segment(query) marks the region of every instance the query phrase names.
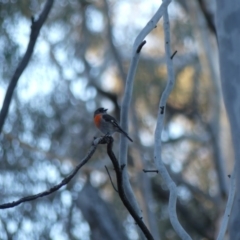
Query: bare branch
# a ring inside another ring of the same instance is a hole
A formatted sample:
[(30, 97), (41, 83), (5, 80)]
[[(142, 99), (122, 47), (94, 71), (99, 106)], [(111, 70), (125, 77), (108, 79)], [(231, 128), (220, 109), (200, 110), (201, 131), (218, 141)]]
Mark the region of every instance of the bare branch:
[(154, 157), (154, 161), (170, 192), (169, 203), (169, 215), (171, 223), (176, 232), (180, 238), (186, 240), (190, 240), (191, 238), (183, 228), (180, 223), (178, 219), (176, 211), (177, 193), (177, 187), (170, 176), (162, 161), (161, 156), (161, 135), (163, 127), (164, 121), (165, 111), (162, 110), (165, 109), (167, 100), (171, 92), (175, 82), (174, 72), (173, 65), (171, 57), (172, 56), (171, 52), (170, 43), (170, 32), (168, 12), (167, 9), (164, 13), (164, 22), (165, 44), (166, 59), (168, 74), (168, 82), (160, 100), (159, 107), (157, 123), (155, 134)]
[[(133, 86), (133, 82), (135, 75), (140, 55), (137, 51), (147, 35), (153, 30), (162, 16), (168, 5), (170, 4), (171, 0), (167, 0), (163, 2), (155, 14), (142, 30), (137, 37), (133, 45), (133, 49), (131, 61), (130, 66), (128, 73), (126, 82), (124, 95), (121, 110), (121, 125), (123, 129), (127, 131), (128, 125), (128, 115), (132, 94)], [(127, 195), (131, 203), (138, 212), (140, 216), (141, 212), (138, 205), (129, 182), (127, 171), (123, 171), (123, 176), (124, 186), (126, 190)], [(126, 139), (125, 140), (121, 135), (120, 140), (120, 147), (119, 160), (121, 165), (127, 165), (127, 149), (128, 147)]]
[(45, 5), (43, 10), (38, 19), (35, 22), (34, 18), (31, 19), (32, 21), (30, 38), (27, 49), (23, 57), (23, 58), (19, 64), (11, 80), (6, 93), (3, 104), (0, 114), (0, 131), (1, 133), (8, 112), (12, 97), (14, 90), (21, 75), (24, 70), (28, 64), (33, 52), (35, 44), (37, 40), (40, 30), (48, 15), (52, 7), (54, 0), (48, 0)]
[(24, 202), (30, 201), (49, 195), (58, 190), (62, 187), (70, 182), (70, 181), (77, 173), (82, 166), (87, 163), (94, 153), (98, 145), (98, 144), (102, 144), (106, 143), (105, 139), (101, 137), (99, 138), (94, 139), (91, 147), (87, 154), (80, 162), (71, 173), (58, 184), (47, 190), (43, 192), (36, 194), (24, 197), (19, 199), (19, 200), (8, 203), (2, 204), (0, 205), (0, 209), (12, 208)]
[(140, 217), (134, 208), (131, 204), (125, 192), (123, 184), (123, 171), (125, 167), (125, 165), (119, 165), (119, 162), (115, 156), (115, 155), (112, 150), (113, 143), (113, 139), (112, 137), (108, 137), (109, 141), (107, 145), (107, 151), (108, 155), (112, 162), (115, 170), (116, 174), (118, 189), (118, 193), (124, 205), (127, 209), (138, 225), (141, 229), (145, 236), (148, 240), (153, 240), (153, 238), (150, 232), (144, 223), (142, 219), (142, 217)]

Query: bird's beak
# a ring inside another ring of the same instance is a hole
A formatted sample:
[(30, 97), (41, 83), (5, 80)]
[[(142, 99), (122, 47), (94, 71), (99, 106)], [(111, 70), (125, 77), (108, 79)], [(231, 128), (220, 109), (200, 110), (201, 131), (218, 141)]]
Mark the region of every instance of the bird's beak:
[(108, 109), (104, 109), (104, 110), (106, 113)]

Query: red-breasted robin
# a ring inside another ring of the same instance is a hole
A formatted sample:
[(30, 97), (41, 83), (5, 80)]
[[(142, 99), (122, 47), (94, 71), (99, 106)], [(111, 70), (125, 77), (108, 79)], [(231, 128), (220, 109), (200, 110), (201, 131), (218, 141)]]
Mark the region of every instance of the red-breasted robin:
[(102, 108), (98, 108), (94, 113), (94, 122), (96, 126), (103, 134), (112, 136), (111, 135), (114, 133), (117, 132), (124, 134), (132, 143), (133, 141), (124, 130), (120, 127), (115, 118), (108, 114), (107, 115), (107, 110), (109, 109), (105, 109), (101, 107)]

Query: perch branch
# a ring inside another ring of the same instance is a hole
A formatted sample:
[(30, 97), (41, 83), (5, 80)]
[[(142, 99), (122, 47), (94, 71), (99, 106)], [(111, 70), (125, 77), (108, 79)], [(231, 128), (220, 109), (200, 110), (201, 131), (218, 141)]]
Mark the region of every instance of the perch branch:
[(70, 174), (66, 177), (58, 184), (54, 186), (47, 190), (40, 193), (24, 197), (19, 199), (19, 200), (3, 204), (0, 205), (0, 209), (12, 208), (22, 203), (30, 201), (49, 195), (58, 190), (65, 185), (69, 183), (72, 178), (74, 177), (82, 166), (87, 163), (94, 153), (99, 143), (100, 144), (106, 143), (104, 138), (98, 138), (96, 139), (94, 139), (93, 143), (88, 153), (87, 154), (80, 162)]
[(123, 186), (123, 171), (126, 165), (119, 165), (119, 162), (116, 157), (112, 150), (113, 143), (113, 139), (112, 137), (108, 137), (109, 141), (107, 145), (107, 151), (108, 155), (112, 162), (116, 173), (117, 183), (118, 189), (118, 193), (124, 205), (127, 209), (144, 234), (147, 239), (149, 240), (153, 240), (153, 238), (150, 232), (144, 223), (142, 219), (135, 210), (128, 199)]

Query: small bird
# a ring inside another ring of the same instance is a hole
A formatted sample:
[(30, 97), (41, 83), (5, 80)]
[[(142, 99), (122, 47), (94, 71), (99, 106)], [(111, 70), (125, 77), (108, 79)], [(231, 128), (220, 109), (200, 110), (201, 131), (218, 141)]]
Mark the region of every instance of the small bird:
[(133, 141), (124, 130), (120, 127), (115, 118), (108, 114), (107, 115), (107, 110), (109, 109), (105, 109), (101, 107), (94, 111), (94, 122), (96, 126), (100, 131), (106, 135), (111, 135), (115, 132), (118, 132), (124, 134), (132, 143)]

